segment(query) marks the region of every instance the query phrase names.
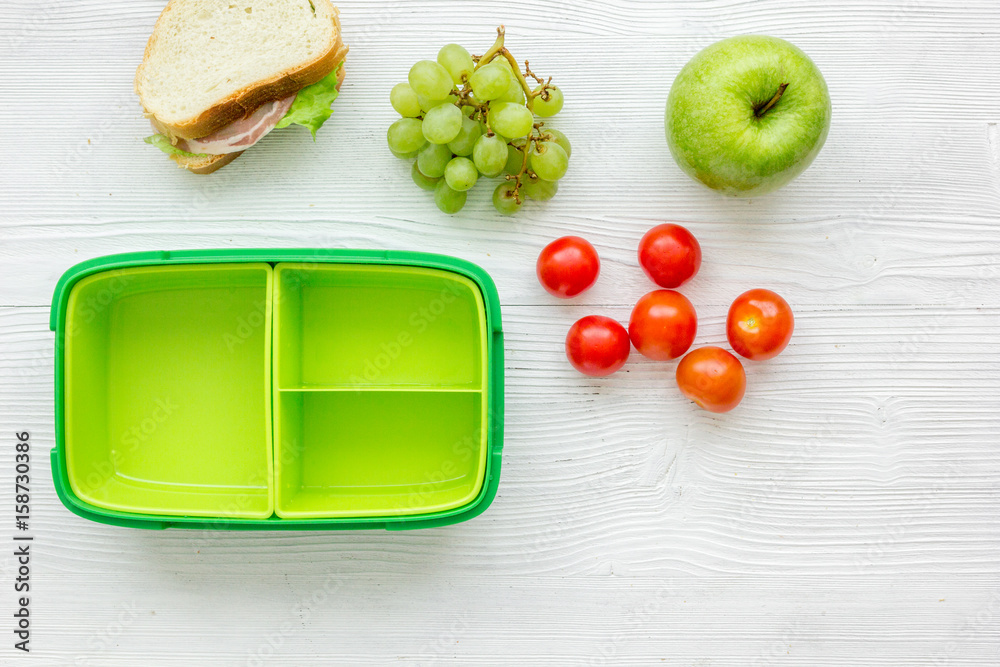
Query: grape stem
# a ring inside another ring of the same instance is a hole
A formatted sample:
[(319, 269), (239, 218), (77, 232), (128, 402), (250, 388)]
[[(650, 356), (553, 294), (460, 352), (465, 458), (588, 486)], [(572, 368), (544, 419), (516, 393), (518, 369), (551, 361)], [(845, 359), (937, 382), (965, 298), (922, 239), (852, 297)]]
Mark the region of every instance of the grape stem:
[[(545, 80), (535, 74), (529, 67), (529, 61), (525, 60), (525, 73), (521, 71), (520, 65), (514, 57), (504, 46), (505, 26), (501, 24), (497, 29), (497, 38), (488, 51), (481, 56), (471, 56), (476, 63), (474, 71), (500, 57), (507, 60), (525, 95), (527, 108), (533, 113), (533, 103), (535, 98), (541, 96), (543, 100), (549, 100), (549, 90), (555, 87), (551, 84), (552, 76)], [(505, 176), (506, 180), (514, 182), (513, 197), (519, 205), (523, 203), (520, 193), (523, 177), (535, 176), (528, 167), (530, 152), (533, 146), (540, 142), (553, 140), (555, 136), (543, 131), (544, 120), (534, 124), (520, 149), (522, 153), (522, 164), (518, 174)], [(454, 91), (459, 98), (456, 104), (460, 106), (472, 106), (475, 110), (470, 117), (479, 118), (485, 124), (488, 136), (495, 135), (489, 123), (489, 105), (485, 102), (472, 103), (471, 83), (464, 81), (463, 89)], [(526, 75), (541, 85), (538, 90), (532, 91), (526, 79)]]
[(521, 168), (516, 175), (507, 175), (505, 180), (513, 180), (515, 186), (513, 190), (514, 197), (518, 204), (523, 203), (520, 194), (520, 190), (524, 176), (530, 177), (536, 175), (528, 169), (528, 163), (531, 147), (539, 142), (548, 141), (554, 139), (554, 136), (542, 130), (544, 120), (534, 124), (532, 131), (527, 137), (524, 146), (520, 149), (523, 156)]
[[(520, 195), (520, 190), (522, 183), (522, 177), (526, 174), (530, 148), (532, 144), (532, 140), (529, 134), (529, 137), (522, 149), (523, 159), (521, 168), (519, 172), (513, 179), (515, 182), (515, 186), (513, 192), (515, 200), (518, 204), (522, 204), (523, 202)], [(508, 180), (512, 177), (508, 176)]]
[[(498, 56), (506, 59), (511, 66), (513, 72), (526, 97), (526, 107), (533, 112), (533, 99), (541, 94), (546, 101), (548, 98), (548, 90), (551, 86), (551, 76), (546, 83), (528, 69), (528, 74), (543, 86), (539, 91), (533, 92), (528, 84), (517, 60), (504, 46), (505, 34), (505, 26), (501, 25), (497, 29), (498, 36), (494, 43), (488, 51), (480, 57), (476, 58), (475, 70), (491, 62)], [(525, 67), (528, 68), (528, 61), (525, 61)]]
[(482, 120), (486, 127), (487, 131), (487, 136), (492, 136), (495, 134), (493, 131), (490, 123), (488, 106), (483, 105), (479, 112)]
[(533, 93), (520, 69), (520, 65), (511, 53), (507, 49), (502, 47), (500, 52), (512, 66), (512, 69), (526, 97), (526, 106), (529, 111), (533, 111), (533, 103), (535, 95)]
[(541, 88), (537, 91), (531, 93), (532, 98), (540, 96), (544, 101), (548, 101), (550, 98), (549, 90), (555, 88), (555, 86), (551, 84), (552, 79), (551, 75), (547, 81), (532, 72), (529, 65), (529, 61), (525, 60), (525, 75), (531, 77), (539, 84), (541, 84)]
[(478, 69), (482, 66), (492, 61), (493, 59), (504, 47), (505, 25), (500, 25), (497, 29), (498, 36), (492, 47), (482, 56), (478, 60), (475, 69)]
[[(539, 84), (543, 84), (546, 82), (542, 78), (533, 73), (529, 65), (529, 61), (525, 60), (525, 75), (529, 76), (535, 80)], [(548, 80), (551, 81), (551, 76)]]

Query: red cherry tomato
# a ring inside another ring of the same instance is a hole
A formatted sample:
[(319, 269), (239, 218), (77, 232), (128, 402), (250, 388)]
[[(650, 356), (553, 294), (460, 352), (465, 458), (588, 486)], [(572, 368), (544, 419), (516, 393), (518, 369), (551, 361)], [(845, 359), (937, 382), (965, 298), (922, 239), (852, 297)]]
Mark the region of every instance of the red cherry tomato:
[(570, 328), (566, 341), (566, 351), (568, 359), (577, 370), (587, 375), (599, 377), (609, 375), (620, 369), (626, 362), (630, 352), (629, 336), (624, 327), (616, 321), (608, 317), (592, 315), (582, 318)]
[(546, 246), (539, 255), (536, 266), (537, 275), (540, 283), (550, 294), (562, 298), (574, 297), (590, 288), (597, 279), (600, 269), (599, 257), (593, 246), (583, 238), (572, 236), (557, 239)]
[(711, 346), (697, 349), (686, 355), (679, 363), (676, 370), (676, 381), (682, 393), (702, 408), (715, 413), (728, 412), (737, 406), (744, 396), (746, 387), (746, 375), (741, 363), (737, 357), (722, 348)]
[(689, 349), (695, 337), (697, 329), (697, 318), (695, 310), (690, 301), (680, 293), (670, 290), (656, 290), (641, 297), (632, 311), (629, 326), (629, 336), (633, 344), (642, 355), (655, 360), (668, 360), (678, 358)]
[(685, 283), (696, 274), (700, 267), (702, 259), (700, 244), (686, 228), (675, 224), (661, 224), (648, 231), (639, 243), (638, 255), (640, 264), (649, 278), (660, 287), (675, 288)]
[(752, 360), (764, 360), (776, 357), (787, 345), (794, 329), (794, 318), (789, 304), (780, 296), (772, 291), (764, 289), (752, 289), (742, 294), (734, 301), (729, 310), (726, 324), (728, 340), (734, 351), (742, 356)]

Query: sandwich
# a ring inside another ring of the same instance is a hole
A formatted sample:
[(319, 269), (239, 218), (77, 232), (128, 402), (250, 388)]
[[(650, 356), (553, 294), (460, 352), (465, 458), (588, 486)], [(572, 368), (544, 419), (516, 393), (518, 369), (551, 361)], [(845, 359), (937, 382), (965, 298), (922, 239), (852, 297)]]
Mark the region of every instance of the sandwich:
[(341, 39), (338, 11), (328, 0), (170, 0), (156, 23), (135, 78), (135, 91), (156, 133), (144, 140), (163, 151), (182, 168), (205, 175), (226, 165), (273, 130), (296, 124), (309, 128), (313, 137), (332, 112), (330, 107), (344, 78), (343, 62), (348, 49)]

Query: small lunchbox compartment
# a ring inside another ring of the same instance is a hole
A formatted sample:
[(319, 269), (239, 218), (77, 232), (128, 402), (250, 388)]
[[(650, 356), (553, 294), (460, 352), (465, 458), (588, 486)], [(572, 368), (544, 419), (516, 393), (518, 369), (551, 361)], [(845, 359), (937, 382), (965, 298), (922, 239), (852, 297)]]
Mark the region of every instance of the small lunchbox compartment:
[(481, 488), (486, 461), (487, 445), (482, 393), (474, 390), (422, 391), (394, 390), (346, 390), (338, 391), (282, 391), (279, 397), (276, 457), (276, 513), (283, 518), (386, 516), (411, 515), (457, 508), (474, 500)]
[(418, 267), (347, 264), (310, 264), (280, 263), (276, 265), (275, 371), (280, 389), (376, 386), (448, 387), (481, 388), (486, 364), (486, 321), (482, 296), (473, 281), (452, 272)]

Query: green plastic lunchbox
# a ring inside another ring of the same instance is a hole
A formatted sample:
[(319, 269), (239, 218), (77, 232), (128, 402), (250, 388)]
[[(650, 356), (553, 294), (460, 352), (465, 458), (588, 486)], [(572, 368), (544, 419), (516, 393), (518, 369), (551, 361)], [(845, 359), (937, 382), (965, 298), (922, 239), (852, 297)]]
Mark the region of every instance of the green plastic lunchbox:
[(500, 474), (503, 422), (503, 342), (497, 290), (486, 271), (456, 258), (412, 252), (283, 249), (146, 252), (107, 256), (84, 262), (65, 272), (55, 289), (50, 324), (56, 335), (55, 394), (56, 447), (50, 453), (56, 492), (66, 507), (84, 518), (115, 525), (148, 528), (296, 529), (409, 528), (440, 526), (466, 520), (484, 512), (496, 495)]

